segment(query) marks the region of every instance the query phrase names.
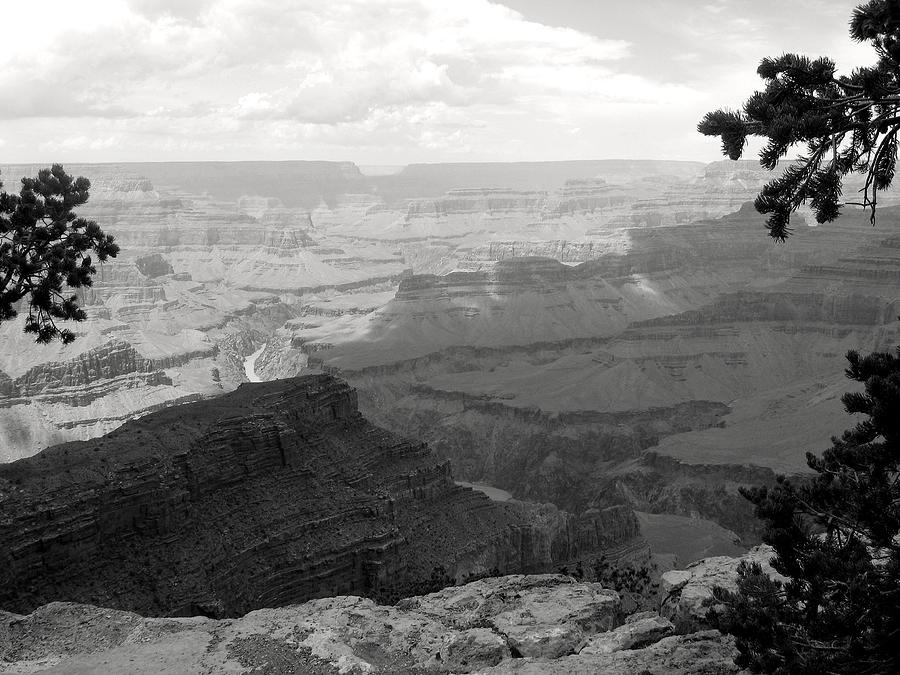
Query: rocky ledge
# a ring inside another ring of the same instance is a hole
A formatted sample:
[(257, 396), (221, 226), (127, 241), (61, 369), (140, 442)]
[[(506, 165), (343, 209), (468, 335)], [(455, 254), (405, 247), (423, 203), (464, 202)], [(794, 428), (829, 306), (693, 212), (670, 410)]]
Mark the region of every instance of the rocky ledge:
[(781, 575), (771, 566), (770, 562), (774, 555), (774, 550), (769, 545), (760, 545), (753, 548), (746, 554), (738, 558), (723, 556), (711, 557), (695, 562), (683, 570), (672, 570), (663, 574), (660, 585), (661, 600), (661, 612), (672, 621), (680, 631), (696, 630), (705, 627), (708, 610), (713, 599), (713, 587), (721, 587), (732, 592), (737, 592), (738, 568), (741, 562), (760, 565), (763, 571), (771, 578), (785, 583), (787, 578)]
[[(732, 639), (701, 625), (681, 634), (667, 617), (650, 610), (624, 617), (619, 594), (596, 583), (585, 583), (560, 575), (517, 575), (480, 580), (427, 595), (407, 598), (392, 606), (353, 596), (318, 599), (304, 604), (254, 611), (238, 619), (216, 621), (206, 618), (154, 619), (127, 612), (69, 603), (51, 603), (26, 616), (0, 613), (0, 670), (19, 673), (49, 672), (62, 673), (124, 672), (135, 673), (298, 673), (321, 675), (467, 673), (565, 675), (582, 673), (674, 675), (703, 673), (709, 675), (739, 673), (733, 662), (736, 652)], [(689, 571), (692, 591), (684, 602), (692, 604), (700, 585), (733, 584), (737, 561), (712, 560)], [(680, 588), (672, 588), (665, 607), (678, 612)]]
[(620, 547), (638, 537), (638, 523), (629, 509), (613, 509), (577, 519), (555, 509), (519, 503), (498, 504), (472, 489), (455, 485), (447, 462), (438, 461), (425, 444), (410, 442), (372, 425), (358, 412), (356, 392), (344, 382), (327, 375), (310, 375), (292, 379), (245, 385), (221, 397), (159, 411), (128, 423), (102, 438), (56, 446), (0, 469), (0, 608), (24, 613), (50, 601), (84, 602), (154, 615), (236, 616), (261, 607), (271, 607), (339, 594), (395, 597), (423, 589), (435, 571), (455, 579), (497, 568), (504, 573), (548, 571), (556, 564)]

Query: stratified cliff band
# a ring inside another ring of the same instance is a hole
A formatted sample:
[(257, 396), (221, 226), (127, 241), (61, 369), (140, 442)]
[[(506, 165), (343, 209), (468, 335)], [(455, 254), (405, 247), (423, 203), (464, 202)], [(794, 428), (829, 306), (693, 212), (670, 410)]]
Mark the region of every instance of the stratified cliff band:
[(150, 414), (96, 440), (59, 445), (0, 469), (0, 608), (25, 612), (47, 602), (59, 600), (86, 602), (148, 614), (234, 616), (257, 608), (277, 606), (335, 594), (369, 594), (379, 587), (422, 581), (439, 565), (455, 576), (497, 568), (503, 572), (542, 571), (559, 562), (628, 546), (639, 534), (634, 514), (623, 507), (591, 512), (576, 518), (551, 506), (491, 502), (485, 495), (453, 483), (448, 462), (437, 462), (426, 445), (409, 442), (368, 423), (357, 410), (356, 392), (342, 381), (325, 374), (246, 385), (220, 398), (188, 404)]

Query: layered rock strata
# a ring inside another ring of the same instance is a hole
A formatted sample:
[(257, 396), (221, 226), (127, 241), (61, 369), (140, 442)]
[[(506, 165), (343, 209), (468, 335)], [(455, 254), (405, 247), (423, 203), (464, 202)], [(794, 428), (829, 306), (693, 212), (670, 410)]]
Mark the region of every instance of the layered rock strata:
[[(774, 246), (761, 229), (761, 219), (749, 204), (737, 212), (714, 221), (615, 230), (627, 245), (615, 251), (602, 242), (559, 240), (496, 240), (471, 248), (466, 260), (474, 271), (407, 277), (390, 303), (365, 315), (295, 328), (293, 345), (308, 355), (310, 364), (341, 373), (360, 389), (362, 407), (388, 428), (429, 441), (440, 455), (450, 458), (461, 478), (493, 484), (521, 498), (549, 500), (569, 510), (620, 502), (648, 512), (714, 520), (752, 545), (757, 539), (756, 522), (738, 487), (771, 481), (775, 472), (803, 473), (806, 452), (821, 452), (852, 421), (843, 414), (840, 397), (850, 386), (843, 376), (846, 350), (890, 350), (900, 338), (895, 280), (900, 272), (900, 245), (893, 230), (900, 221), (896, 208), (883, 209), (875, 231), (854, 211), (823, 227), (800, 227), (787, 246)], [(750, 188), (756, 179), (742, 168), (721, 166), (721, 181)]]
[(541, 571), (558, 562), (626, 545), (638, 536), (637, 521), (628, 509), (613, 509), (576, 519), (550, 506), (493, 503), (480, 492), (455, 485), (448, 464), (435, 459), (426, 445), (411, 443), (369, 424), (357, 410), (355, 390), (328, 375), (314, 375), (246, 386), (216, 399), (180, 406), (148, 415), (96, 440), (64, 444), (0, 468), (0, 608), (25, 612), (53, 599), (86, 602), (152, 614), (197, 614), (232, 616), (254, 609), (342, 593), (371, 594), (384, 587), (415, 585), (441, 566), (454, 576), (498, 568), (503, 571)]
[(175, 278), (161, 258), (152, 256), (133, 262), (108, 262), (102, 266), (92, 287), (80, 289), (80, 300), (90, 319), (72, 327), (79, 338), (71, 345), (34, 345), (32, 336), (22, 333), (23, 316), (0, 325), (0, 342), (4, 347), (0, 359), (1, 380), (10, 384), (0, 388), (0, 461), (9, 461), (32, 454), (47, 446), (67, 440), (89, 438), (109, 431), (128, 419), (179, 402), (220, 393), (240, 382), (228, 374), (227, 358), (209, 334), (227, 313), (247, 311), (253, 306), (240, 296), (216, 301), (202, 286)]
[[(313, 349), (338, 342), (323, 333), (356, 333), (361, 315), (376, 313), (409, 273), (444, 273), (455, 269), (486, 270), (501, 260), (524, 255), (549, 256), (565, 262), (605, 261), (598, 275), (665, 273), (674, 264), (704, 264), (698, 249), (735, 261), (754, 253), (741, 246), (728, 258), (729, 247), (705, 237), (708, 226), (688, 226), (697, 217), (721, 215), (751, 196), (766, 175), (740, 163), (714, 166), (682, 162), (599, 161), (508, 164), (413, 165), (391, 176), (365, 176), (354, 164), (318, 162), (66, 165), (69, 172), (92, 179), (91, 199), (78, 214), (97, 220), (122, 246), (120, 257), (101, 266), (94, 287), (80, 290), (90, 321), (73, 327), (82, 342), (115, 353), (122, 342), (153, 364), (152, 371), (107, 369), (98, 380), (74, 385), (92, 390), (73, 397), (71, 388), (49, 388), (30, 402), (11, 396), (0, 402), (0, 462), (22, 457), (54, 443), (98, 436), (128, 419), (167, 405), (226, 392), (244, 380), (239, 361), (265, 343), (271, 344), (261, 363), (277, 362), (263, 377), (295, 375), (306, 360), (300, 349), (275, 349), (280, 342)], [(676, 294), (668, 293), (646, 313), (635, 301), (653, 281), (614, 287), (582, 278), (583, 291), (574, 299), (561, 293), (549, 321), (557, 326), (556, 339), (568, 329), (579, 335), (598, 326), (604, 335), (623, 329), (626, 322), (697, 307), (696, 280)], [(535, 319), (516, 323), (508, 317), (542, 311), (530, 301), (508, 309), (504, 320), (500, 304), (483, 297), (476, 305), (452, 308), (484, 324), (452, 341), (489, 342), (491, 316), (510, 334), (527, 334)], [(66, 350), (38, 347), (15, 338), (22, 324), (0, 326), (0, 340), (19, 361), (53, 370), (79, 368), (84, 349), (76, 345)], [(299, 330), (263, 318), (275, 304), (310, 328)], [(40, 166), (0, 166), (7, 189), (14, 189), (19, 176), (34, 174)], [(14, 381), (23, 373), (0, 357), (0, 371)], [(434, 297), (419, 302), (417, 321), (433, 312), (426, 305), (445, 301)], [(452, 316), (444, 316), (437, 332), (454, 332)], [(586, 311), (594, 321), (577, 321), (577, 313)], [(721, 288), (734, 286), (717, 278)]]

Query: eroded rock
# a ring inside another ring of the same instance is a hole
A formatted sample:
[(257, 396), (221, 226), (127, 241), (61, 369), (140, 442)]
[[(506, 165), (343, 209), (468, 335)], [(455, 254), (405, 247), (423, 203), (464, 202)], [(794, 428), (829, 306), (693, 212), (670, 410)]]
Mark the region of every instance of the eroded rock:
[[(535, 520), (533, 510), (492, 502), (481, 493), (455, 484), (448, 463), (437, 459), (425, 444), (409, 442), (372, 425), (358, 413), (356, 392), (341, 380), (322, 374), (243, 386), (224, 396), (147, 415), (97, 440), (60, 445), (18, 462), (0, 465), (0, 542), (10, 543), (0, 547), (0, 608), (24, 613), (53, 600), (91, 603), (156, 615), (237, 616), (257, 608), (282, 606), (324, 596), (346, 594), (396, 598), (422, 591), (439, 566), (453, 579), (490, 569), (514, 572), (544, 571), (572, 555), (593, 555), (620, 542), (614, 529), (610, 537), (583, 537), (586, 546), (579, 549), (563, 512), (546, 522)], [(636, 520), (634, 526), (619, 533), (630, 540), (636, 533)], [(596, 519), (598, 527), (624, 518)]]
[(732, 661), (737, 653), (731, 638), (711, 630), (692, 634), (668, 637), (643, 649), (627, 650), (606, 654), (578, 654), (547, 662), (530, 659), (521, 659), (505, 661), (499, 665), (479, 672), (492, 675), (592, 675), (601, 673), (605, 675), (725, 675), (742, 672)]
[[(558, 575), (513, 576), (483, 580), (426, 596), (411, 598), (395, 606), (376, 604), (372, 600), (349, 596), (319, 599), (296, 605), (254, 611), (238, 619), (216, 620), (204, 618), (144, 618), (134, 613), (69, 603), (50, 603), (25, 616), (0, 613), (0, 671), (20, 673), (198, 673), (240, 672), (327, 675), (465, 673), (629, 673), (737, 673), (732, 661), (735, 651), (731, 640), (714, 631), (666, 638), (641, 649), (640, 645), (661, 633), (644, 630), (650, 624), (665, 627), (664, 619), (644, 613), (610, 633), (606, 633), (618, 608), (617, 594)], [(608, 654), (581, 648), (582, 643), (611, 635), (622, 636), (629, 632), (644, 636), (629, 647)]]
[(397, 606), (438, 618), (449, 625), (464, 628), (487, 625), (506, 638), (514, 655), (553, 658), (576, 651), (583, 643), (586, 636), (611, 629), (620, 619), (621, 605), (618, 594), (595, 583), (575, 583), (571, 577), (556, 575), (514, 576), (486, 579), (459, 587), (451, 587), (430, 595), (403, 600)]
[(579, 653), (584, 655), (593, 654), (608, 654), (619, 651), (638, 648), (652, 644), (674, 633), (674, 626), (671, 621), (653, 612), (641, 612), (626, 619), (624, 624), (610, 631), (595, 635)]
[(713, 557), (698, 561), (684, 570), (674, 570), (663, 574), (660, 583), (660, 592), (663, 598), (662, 614), (672, 620), (679, 630), (691, 630), (704, 626), (708, 608), (705, 603), (713, 597), (713, 589), (718, 586), (731, 591), (737, 591), (737, 569), (741, 562), (758, 563), (770, 577), (785, 580), (783, 576), (777, 573), (769, 563), (775, 552), (769, 545), (760, 545), (752, 549), (746, 554), (738, 558), (723, 556)]

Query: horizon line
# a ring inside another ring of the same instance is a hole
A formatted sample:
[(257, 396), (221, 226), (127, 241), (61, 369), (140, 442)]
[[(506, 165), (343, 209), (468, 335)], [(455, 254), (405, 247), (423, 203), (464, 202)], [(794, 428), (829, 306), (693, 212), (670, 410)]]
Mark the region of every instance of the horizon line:
[(601, 162), (658, 162), (707, 165), (718, 162), (748, 162), (759, 163), (758, 158), (742, 158), (736, 161), (726, 157), (706, 161), (689, 159), (604, 157), (588, 159), (507, 160), (439, 161), (421, 161), (402, 163), (380, 163), (358, 162), (354, 160), (304, 159), (183, 159), (161, 160), (123, 160), (89, 161), (78, 160), (50, 161), (31, 160), (27, 161), (5, 161), (0, 158), (0, 166), (69, 164), (84, 165), (153, 164), (228, 164), (253, 163), (257, 164), (292, 163), (350, 164), (360, 167), (380, 167), (401, 168), (413, 166), (482, 165), (540, 164), (584, 163)]

